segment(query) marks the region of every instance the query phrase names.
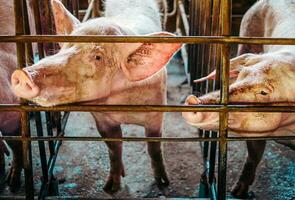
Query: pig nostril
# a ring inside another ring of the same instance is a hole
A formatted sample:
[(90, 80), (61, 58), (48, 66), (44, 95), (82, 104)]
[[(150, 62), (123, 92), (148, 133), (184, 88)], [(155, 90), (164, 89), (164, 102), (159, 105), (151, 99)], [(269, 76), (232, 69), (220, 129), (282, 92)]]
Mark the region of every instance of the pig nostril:
[(20, 80), (18, 79), (14, 79), (14, 84), (16, 85), (20, 84)]
[(27, 83), (26, 84), (26, 88), (28, 88), (28, 90), (31, 90), (29, 91), (33, 90), (31, 86)]

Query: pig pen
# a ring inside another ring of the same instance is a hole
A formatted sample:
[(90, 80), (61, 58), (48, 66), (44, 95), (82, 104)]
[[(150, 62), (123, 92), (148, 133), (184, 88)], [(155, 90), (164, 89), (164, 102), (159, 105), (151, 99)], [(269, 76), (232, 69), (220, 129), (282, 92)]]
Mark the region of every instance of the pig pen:
[[(146, 143), (142, 142), (124, 142), (123, 157), (127, 175), (123, 180), (121, 189), (118, 193), (111, 195), (103, 191), (104, 182), (108, 174), (109, 165), (107, 148), (105, 144), (101, 142), (76, 142), (65, 141), (61, 147), (54, 170), (54, 174), (59, 181), (58, 187), (60, 197), (108, 198), (197, 198), (200, 194), (200, 179), (204, 170), (202, 152), (199, 144), (194, 142), (172, 143), (162, 143), (165, 161), (170, 180), (170, 186), (164, 190), (159, 190), (154, 183), (149, 159), (146, 148)], [(295, 178), (295, 156), (293, 152), (286, 147), (273, 142), (269, 142), (263, 159), (257, 171), (257, 178), (251, 189), (255, 194), (255, 199), (284, 199), (288, 200), (295, 196), (295, 190), (294, 186)], [(190, 93), (190, 87), (187, 85), (180, 86), (180, 84), (185, 78), (182, 64), (178, 59), (174, 59), (168, 67), (168, 104), (178, 104), (182, 101), (184, 97)], [(230, 142), (228, 149), (227, 187), (228, 197), (230, 197), (229, 193), (241, 171), (247, 154), (245, 142)], [(66, 136), (98, 136), (94, 121), (90, 113), (72, 112), (69, 118), (66, 129)], [(180, 113), (165, 113), (164, 137), (198, 137), (198, 130), (195, 128), (186, 124), (182, 118)], [(40, 179), (42, 175), (38, 146), (36, 142), (33, 142), (33, 160), (35, 195), (38, 195), (41, 185)], [(124, 126), (124, 136), (128, 137), (137, 136), (144, 136), (143, 129), (140, 127), (132, 125)], [(17, 194), (12, 194), (6, 187), (1, 195), (8, 197), (11, 196), (21, 196), (25, 195), (24, 184), (21, 189)], [(36, 136), (35, 121), (31, 119), (32, 136)], [(43, 127), (46, 127), (45, 116), (42, 114), (43, 122)], [(21, 180), (24, 182), (24, 176)]]
[[(122, 189), (116, 194), (112, 196), (103, 192), (102, 187), (107, 174), (108, 164), (107, 148), (102, 142), (82, 142), (64, 141), (58, 156), (54, 173), (59, 181), (59, 195), (64, 196), (70, 196), (101, 198), (146, 198), (185, 197), (200, 197), (203, 189), (199, 192), (201, 176), (204, 171), (202, 151), (197, 142), (163, 143), (165, 159), (171, 183), (167, 189), (161, 191), (153, 184), (152, 173), (146, 150), (146, 144), (142, 142), (124, 142), (124, 159), (127, 175), (123, 180)], [(291, 199), (295, 196), (294, 181), (294, 156), (291, 151), (274, 143), (269, 143), (263, 160), (258, 169), (256, 183), (251, 187), (258, 199)], [(221, 136), (224, 140), (220, 141), (221, 151), (220, 155), (219, 192), (218, 199), (224, 199), (237, 179), (245, 159), (246, 154), (244, 142), (227, 142), (224, 130), (220, 130)], [(180, 82), (184, 80), (182, 66), (177, 62), (168, 67), (169, 72), (168, 104), (179, 104), (186, 94), (190, 93), (190, 86), (179, 87)], [(92, 118), (89, 114), (72, 112), (66, 130), (66, 136), (89, 136), (98, 137)], [(165, 137), (198, 137), (198, 133), (196, 129), (184, 123), (179, 112), (166, 113), (165, 124)], [(37, 142), (32, 142), (35, 195), (39, 194), (41, 170), (37, 146)], [(3, 194), (5, 198), (17, 195), (21, 196), (26, 195), (29, 200), (33, 195), (31, 186), (29, 181), (18, 194), (11, 194), (6, 187)], [(124, 131), (124, 136), (131, 137), (143, 137), (143, 129), (133, 126), (125, 126)], [(223, 18), (227, 18), (230, 1), (222, 1)], [(222, 36), (229, 35), (228, 30), (229, 20), (225, 20), (223, 26), (228, 27), (223, 30)], [(26, 121), (25, 113), (30, 110), (39, 110), (35, 108), (26, 107), (26, 109), (18, 108), (23, 111), (22, 119)], [(203, 38), (197, 38), (194, 42), (176, 37), (176, 40), (184, 42), (199, 43)], [(229, 57), (227, 45), (224, 46), (224, 63)], [(25, 153), (29, 150), (28, 143), (24, 142)], [(28, 138), (28, 131), (24, 127), (23, 135)], [(26, 174), (30, 176), (30, 167), (26, 167)], [(37, 135), (32, 125), (32, 136)], [(16, 33), (22, 35), (21, 29)], [(210, 43), (215, 41), (207, 38)], [(29, 157), (25, 159), (28, 165)], [(21, 52), (21, 45), (17, 47)], [(226, 84), (226, 77), (222, 82)], [(192, 140), (199, 141), (198, 139), (192, 138)], [(26, 186), (27, 192), (23, 191)], [(25, 127), (25, 123), (21, 124)]]

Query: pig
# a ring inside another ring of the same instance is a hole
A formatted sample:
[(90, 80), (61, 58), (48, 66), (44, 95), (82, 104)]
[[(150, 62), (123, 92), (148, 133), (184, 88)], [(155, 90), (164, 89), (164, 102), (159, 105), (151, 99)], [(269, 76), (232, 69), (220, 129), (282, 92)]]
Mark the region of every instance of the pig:
[[(95, 105), (131, 104), (136, 105), (140, 104), (151, 105), (166, 104), (166, 78), (167, 74), (165, 66), (169, 61), (175, 52), (181, 48), (181, 44), (152, 43), (90, 43), (86, 44), (76, 43), (62, 43), (60, 51), (56, 54), (45, 58), (33, 65), (22, 70), (16, 70), (11, 76), (12, 89), (17, 96), (24, 98), (43, 106), (52, 106), (76, 102)], [(81, 23), (67, 10), (59, 0), (51, 0), (57, 34), (64, 35), (137, 35), (160, 36), (173, 36), (173, 34), (162, 31), (159, 10), (156, 0), (120, 0), (105, 0), (105, 16)], [(115, 138), (122, 137), (121, 124), (135, 124), (143, 126), (147, 137), (162, 137), (163, 114), (154, 112), (140, 113), (127, 113), (93, 112), (92, 114), (95, 119), (98, 131), (102, 137), (111, 137)], [(113, 193), (120, 189), (121, 176), (126, 176), (122, 159), (122, 142), (106, 142), (109, 149), (110, 172), (103, 190)], [(155, 142), (147, 144), (156, 183), (160, 186), (167, 186), (169, 182), (162, 155), (160, 143)]]
[[(0, 104), (14, 104), (19, 103), (19, 99), (15, 96), (11, 89), (10, 78), (13, 72), (16, 68), (16, 49), (15, 44), (11, 43), (0, 43)], [(20, 187), (21, 183), (20, 178), (23, 166), (22, 155), (22, 146), (20, 141), (7, 141), (8, 145), (11, 147), (13, 154), (12, 166), (11, 167), (7, 177), (8, 184), (12, 192), (16, 192)], [(13, 15), (14, 11), (13, 6), (13, 1), (0, 0), (0, 35), (11, 35), (15, 34), (14, 21)], [(16, 136), (20, 135), (20, 114), (17, 112), (0, 112), (0, 133), (4, 136)], [(5, 159), (4, 154), (9, 155), (9, 151), (6, 146), (4, 141), (0, 141), (0, 171), (1, 187), (5, 186), (3, 181), (6, 175), (5, 166)]]
[[(289, 45), (285, 46), (281, 45), (269, 45), (265, 46), (261, 45), (243, 44), (238, 47), (238, 57), (234, 58), (230, 61), (230, 75), (229, 98), (230, 103), (264, 103), (270, 105), (294, 105), (295, 99), (295, 47)], [(295, 15), (295, 1), (285, 0), (260, 0), (252, 7), (247, 12), (244, 16), (241, 25), (240, 32), (240, 36), (249, 37), (268, 37), (281, 38), (279, 37), (291, 38), (295, 38), (295, 25), (294, 21)], [(277, 113), (249, 112), (247, 113), (229, 113), (228, 126), (229, 132), (241, 136), (271, 136), (294, 135), (295, 127), (295, 115), (291, 113)], [(239, 180), (233, 189), (232, 194), (236, 197), (242, 198), (247, 197), (249, 187), (254, 181), (256, 169), (263, 155), (266, 141), (247, 141), (248, 157)], [(196, 112), (184, 112), (182, 114), (185, 120), (190, 124), (202, 129), (209, 130), (218, 130), (219, 124), (219, 120), (218, 113)], [(186, 105), (215, 104), (219, 102), (220, 96), (219, 90), (199, 97), (192, 95), (186, 99)], [(277, 142), (284, 144), (295, 150), (295, 145), (294, 141), (282, 141), (278, 140)], [(215, 78), (215, 71), (205, 77), (195, 81), (198, 82)]]

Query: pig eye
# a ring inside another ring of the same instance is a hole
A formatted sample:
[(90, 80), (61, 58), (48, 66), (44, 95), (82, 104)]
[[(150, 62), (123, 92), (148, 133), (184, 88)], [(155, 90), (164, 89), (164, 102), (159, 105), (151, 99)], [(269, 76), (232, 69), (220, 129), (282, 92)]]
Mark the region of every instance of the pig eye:
[(95, 59), (99, 61), (100, 59), (101, 61), (101, 56), (97, 55), (96, 54)]
[(268, 95), (268, 93), (264, 91), (261, 91), (260, 94), (263, 95)]

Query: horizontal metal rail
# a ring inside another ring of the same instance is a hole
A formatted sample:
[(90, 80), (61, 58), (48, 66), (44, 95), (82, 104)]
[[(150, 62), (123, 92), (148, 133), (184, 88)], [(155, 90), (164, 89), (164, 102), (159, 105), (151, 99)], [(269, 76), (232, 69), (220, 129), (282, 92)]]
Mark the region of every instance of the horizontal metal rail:
[(129, 142), (190, 142), (213, 141), (219, 141), (223, 140), (230, 141), (237, 141), (260, 140), (295, 140), (295, 136), (273, 136), (251, 137), (231, 137), (222, 138), (218, 137), (214, 138), (205, 137), (207, 138), (197, 137), (160, 137), (162, 138), (156, 137), (130, 137), (114, 138), (110, 138), (83, 136), (64, 136), (60, 137), (56, 136), (42, 136), (44, 137), (33, 136), (25, 138), (23, 138), (20, 136), (2, 136), (1, 135), (0, 140), (10, 140), (33, 141), (86, 141), (92, 142), (90, 141), (107, 142), (116, 142), (120, 141)]
[(20, 35), (14, 36), (0, 35), (0, 43), (3, 42), (68, 42), (91, 43), (99, 42), (102, 43), (140, 43), (184, 43), (197, 44), (208, 43), (231, 44), (251, 44), (274, 45), (295, 45), (295, 38), (280, 38), (258, 37), (246, 37), (224, 36), (167, 36), (163, 37), (149, 36), (112, 36), (82, 35), (76, 36), (70, 35), (64, 36), (58, 35), (33, 35), (35, 36), (27, 35)]
[(291, 113), (295, 112), (295, 105), (287, 106), (258, 105), (234, 105), (228, 104), (227, 106), (221, 105), (201, 105), (193, 106), (171, 105), (71, 105), (48, 107), (44, 107), (32, 105), (6, 104), (0, 104), (0, 112), (11, 111), (24, 111), (28, 112), (37, 111), (67, 111), (90, 112), (284, 112)]

